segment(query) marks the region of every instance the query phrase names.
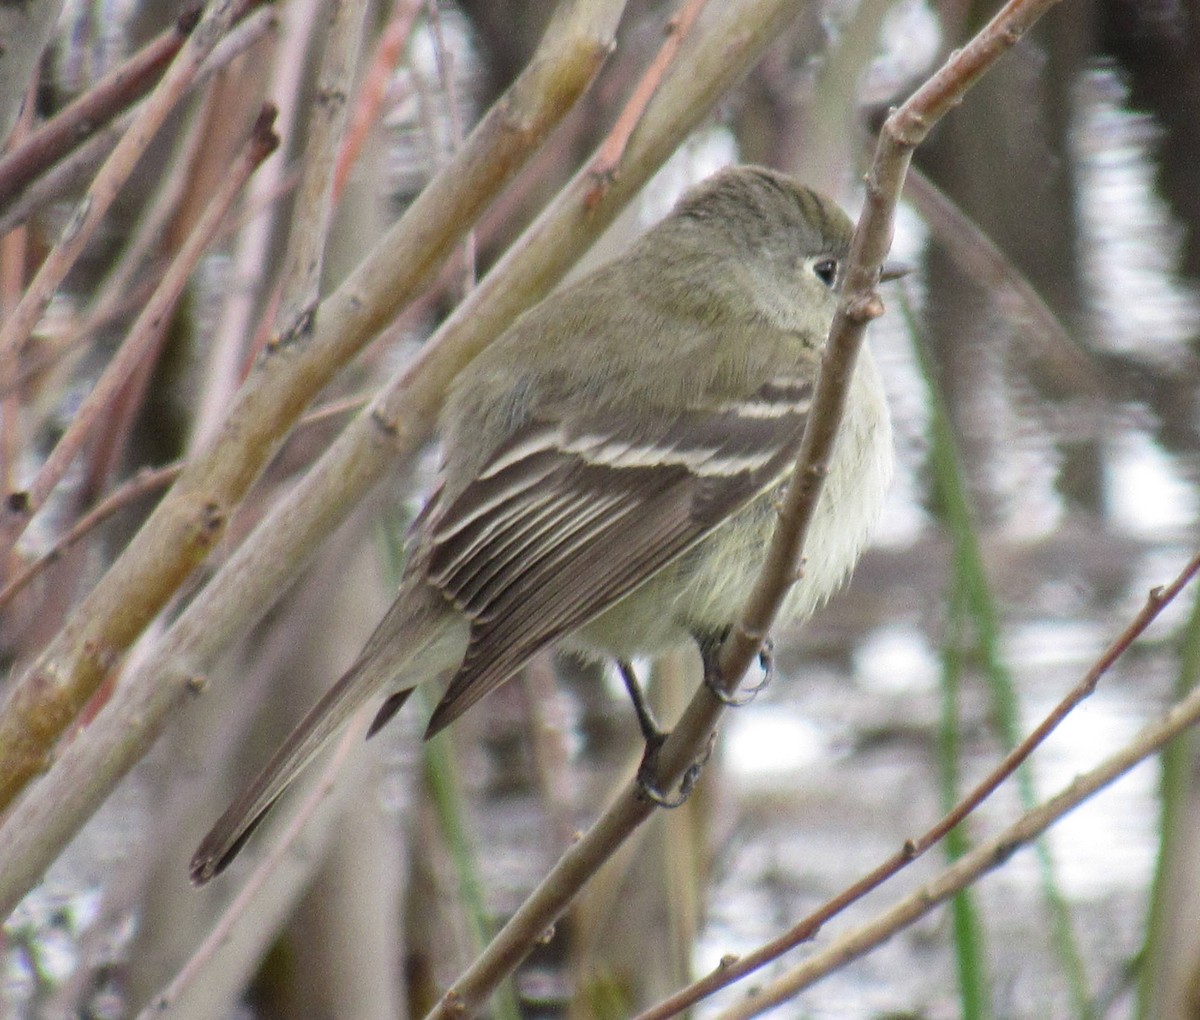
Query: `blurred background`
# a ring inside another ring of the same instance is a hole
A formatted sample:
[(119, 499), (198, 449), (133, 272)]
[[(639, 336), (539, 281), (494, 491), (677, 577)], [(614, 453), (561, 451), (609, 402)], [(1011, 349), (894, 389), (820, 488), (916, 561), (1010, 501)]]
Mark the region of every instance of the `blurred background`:
[[(1195, 553), (1199, 478), (1200, 10), (1192, 0), (1064, 0), (944, 120), (916, 156), (893, 250), (917, 271), (882, 291), (888, 314), (869, 331), (889, 389), (900, 466), (876, 540), (845, 590), (804, 627), (775, 634), (779, 676), (750, 706), (727, 713), (711, 761), (687, 806), (658, 816), (621, 851), (492, 1005), (494, 1017), (625, 1017), (785, 929), (925, 829), (1063, 695), (1142, 606)], [(0, 657), (18, 676), (128, 541), (169, 480), (171, 463), (208, 441), (269, 327), (329, 4), (278, 0), (265, 31), (182, 102), (3, 379), (4, 483), (13, 492), (36, 474), (210, 198), (265, 97), (280, 105), (281, 149), (258, 171), (151, 347), (11, 556), (5, 584), (51, 552), (53, 560), (0, 600)], [(641, 751), (632, 712), (614, 677), (570, 661), (545, 661), (491, 697), (427, 748), (418, 741), (428, 703), (408, 707), (365, 751), (356, 743), (324, 813), (289, 853), (288, 880), (239, 918), (235, 943), (200, 974), (178, 1016), (254, 1018), (420, 1016), (629, 774)], [(399, 568), (403, 533), (437, 467), (433, 448), (418, 466), (387, 479), (237, 648), (3, 926), (0, 942), (0, 1018), (133, 1017), (179, 972), (288, 821), (282, 811), (228, 876), (199, 892), (187, 883), (186, 864), (201, 833), (307, 707), (347, 664), (384, 610)], [(1191, 740), (1102, 792), (961, 897), (772, 1012), (775, 1017), (1183, 1018), (1200, 1016), (1200, 813)], [(861, 175), (881, 119), (995, 12), (995, 5), (961, 0), (801, 0), (791, 23), (587, 256), (601, 260), (668, 209), (682, 188), (728, 162), (761, 162), (796, 173), (858, 211)], [(337, 286), (530, 58), (554, 5), (546, 0), (378, 1), (369, 6), (334, 226), (326, 252), (324, 292)], [(661, 41), (676, 4), (632, 0), (598, 80), (428, 289), (330, 387), (245, 500), (210, 564), (175, 597), (164, 625), (326, 447), (360, 402), (397, 371), (603, 139)], [(949, 840), (824, 929), (816, 945), (874, 914), (1123, 744), (1193, 683), (1200, 643), (1200, 601), (1187, 589), (1046, 745)], [(170, 26), (186, 6), (173, 0), (67, 0), (43, 54), (9, 148)], [(75, 171), (0, 194), (0, 309), (10, 312), (104, 153)], [(668, 720), (692, 693), (696, 663), (684, 657), (654, 666), (654, 695)], [(107, 505), (117, 509), (66, 547), (73, 528)], [(735, 987), (695, 1011), (711, 1017), (745, 993)]]

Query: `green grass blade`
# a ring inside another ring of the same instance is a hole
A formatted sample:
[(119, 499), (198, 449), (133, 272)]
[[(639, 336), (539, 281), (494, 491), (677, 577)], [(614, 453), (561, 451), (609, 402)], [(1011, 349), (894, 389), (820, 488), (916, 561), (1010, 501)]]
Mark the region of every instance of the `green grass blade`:
[[(932, 491), (940, 507), (954, 545), (954, 574), (975, 632), (978, 651), (986, 675), (996, 729), (1006, 749), (1011, 749), (1021, 738), (1019, 699), (1002, 651), (999, 615), (987, 578), (967, 486), (949, 416), (923, 335), (909, 300), (902, 293), (900, 305), (927, 390), (930, 444), (929, 459)], [(1094, 1018), (1086, 972), (1067, 903), (1059, 883), (1048, 843), (1040, 839), (1035, 845), (1042, 889), (1052, 928), (1052, 942), (1068, 983), (1075, 1015), (1084, 1020)], [(1025, 765), (1016, 773), (1021, 804), (1030, 809), (1037, 801), (1032, 773)]]
[[(949, 613), (946, 637), (941, 650), (942, 709), (939, 729), (938, 754), (943, 810), (950, 810), (960, 796), (959, 768), (959, 695), (963, 666), (961, 638), (966, 610), (963, 592), (954, 586), (948, 599)], [(993, 1014), (990, 1001), (984, 932), (971, 889), (966, 888), (952, 899), (952, 924), (962, 1020), (988, 1020)], [(944, 844), (947, 860), (954, 861), (970, 849), (969, 839), (964, 825), (958, 825), (948, 833)]]
[[(1170, 743), (1162, 752), (1160, 772), (1160, 799), (1162, 806), (1159, 826), (1160, 840), (1146, 923), (1146, 937), (1142, 953), (1138, 986), (1138, 1016), (1143, 1020), (1156, 1020), (1159, 1014), (1166, 961), (1174, 948), (1169, 928), (1172, 911), (1172, 869), (1187, 865), (1183, 852), (1189, 837), (1183, 824), (1193, 782), (1197, 746), (1194, 734), (1188, 733)], [(1198, 594), (1185, 629), (1176, 684), (1176, 697), (1181, 698), (1191, 691), (1200, 679), (1200, 596)]]

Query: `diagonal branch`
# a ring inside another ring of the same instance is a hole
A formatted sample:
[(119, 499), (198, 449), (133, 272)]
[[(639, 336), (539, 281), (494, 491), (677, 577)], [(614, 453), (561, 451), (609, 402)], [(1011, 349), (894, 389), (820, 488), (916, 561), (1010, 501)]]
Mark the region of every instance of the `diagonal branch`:
[[(579, 96), (606, 55), (623, 5), (619, 0), (576, 0), (558, 10), (528, 68), (476, 127), (461, 149), (352, 275), (319, 306), (312, 335), (275, 337), (243, 386), (218, 438), (188, 465), (129, 546), (13, 690), (0, 713), (0, 811), (49, 763), (57, 736), (97, 688), (107, 671), (203, 559), (208, 547), (196, 539), (215, 540), (229, 514), (313, 396), (425, 283), (489, 201), (514, 175)], [(313, 547), (312, 517), (318, 534), (326, 534), (350, 507), (338, 497), (363, 491), (343, 476), (321, 494), (303, 527), (291, 510), (284, 514), (283, 541), (296, 540), (289, 557), (254, 561), (257, 573), (249, 577), (231, 561), (219, 576), (254, 589), (250, 599), (194, 603), (174, 627), (177, 655), (171, 671), (139, 670), (121, 686), (119, 702), (139, 707), (124, 715), (115, 701), (64, 754), (49, 778), (0, 827), (0, 913), (6, 915), (121, 777), (143, 755), (163, 727), (167, 713), (194, 684), (196, 665), (257, 618), (283, 588), (282, 576), (299, 571)], [(369, 416), (364, 448), (381, 454), (374, 479), (391, 459)]]
[[(231, 23), (237, 6), (233, 0), (215, 0), (201, 18), (150, 97), (102, 167), (16, 307), (0, 328), (0, 359), (14, 359), (64, 279), (88, 243), (139, 160), (200, 69), (201, 64)], [(0, 507), (0, 563), (7, 559), (8, 553), (31, 519), (27, 500), (20, 494), (8, 494)]]
[(980, 805), (1015, 772), (1083, 700), (1092, 694), (1100, 680), (1200, 571), (1200, 554), (1192, 558), (1169, 585), (1152, 589), (1139, 613), (1099, 656), (1081, 679), (1028, 735), (1001, 760), (976, 786), (936, 823), (917, 838), (907, 840), (895, 854), (784, 933), (743, 958), (724, 961), (716, 970), (638, 1016), (635, 1020), (665, 1020), (777, 959), (782, 955), (815, 937), (827, 921), (847, 909), (933, 847)]
[(16, 124), (40, 59), (64, 5), (63, 0), (34, 0), (24, 3), (9, 3), (0, 5), (0, 149), (10, 140), (10, 134)]
[(67, 428), (22, 496), (22, 509), (32, 518), (62, 478), (92, 432), (97, 418), (108, 406), (147, 352), (156, 342), (168, 317), (200, 257), (214, 238), (228, 210), (252, 172), (277, 146), (278, 140), (271, 127), (274, 117), (274, 108), (264, 108), (252, 130), (250, 138), (201, 219), (140, 314), (116, 353), (80, 405)]
[[(113, 118), (148, 92), (163, 70), (178, 52), (198, 21), (200, 10), (199, 5), (183, 11), (171, 26), (98, 81), (94, 85), (21, 141), (14, 149), (0, 157), (0, 211), (5, 211), (25, 187), (45, 170), (90, 138)], [(241, 8), (234, 16), (235, 21), (249, 9), (251, 2), (243, 2)]]
[(334, 171), (341, 139), (348, 115), (348, 97), (359, 58), (368, 5), (364, 0), (325, 5), (329, 22), (321, 68), (315, 84), (314, 107), (309, 121), (304, 170), (299, 184), (281, 280), (282, 290), (278, 326), (285, 331), (300, 315), (310, 315), (317, 305), (324, 253), (333, 213), (335, 197), (333, 189)]
[[(987, 872), (1004, 865), (1017, 849), (1036, 840), (1062, 817), (1200, 721), (1200, 690), (1194, 691), (1154, 722), (1145, 727), (1129, 744), (1091, 770), (1076, 777), (1064, 790), (1025, 814), (1003, 831), (982, 843), (872, 921), (842, 935), (823, 950), (754, 993), (746, 1002), (721, 1014), (721, 1020), (744, 1020), (793, 996), (828, 973), (865, 954), (940, 905)], [(1162, 593), (1152, 593), (1152, 602)]]
[[(239, 547), (173, 625), (144, 665), (126, 675), (104, 712), (62, 752), (50, 774), (11, 813), (0, 830), (0, 916), (7, 913), (102, 802), (115, 784), (145, 753), (180, 702), (199, 685), (218, 654), (255, 624), (298, 574), (314, 549), (358, 504), (364, 492), (402, 459), (413, 456), (429, 436), (448, 381), (529, 304), (543, 297), (797, 12), (787, 0), (737, 0), (714, 9), (711, 29), (691, 36), (669, 78), (660, 87), (626, 150), (621, 173), (594, 209), (585, 201), (596, 183), (589, 164), (461, 305), (417, 359), (344, 433), (291, 493)], [(500, 102), (508, 116), (533, 127), (530, 108), (541, 82), (554, 83), (557, 53), (577, 67), (581, 44), (560, 38), (535, 61), (528, 78)], [(393, 275), (432, 242), (430, 221), (421, 220), (404, 244), (380, 248), (390, 262), (376, 267), (371, 278), (375, 301), (394, 296), (388, 288), (409, 284)], [(470, 166), (474, 173), (497, 163), (478, 154), (477, 128), (452, 166)], [(318, 339), (329, 323), (324, 308), (338, 308), (344, 288), (325, 302), (317, 319)], [(127, 602), (140, 599), (143, 590), (131, 581), (114, 590)], [(445, 212), (457, 194), (436, 190), (431, 209)], [(472, 179), (460, 201), (473, 204), (483, 183)], [(0, 715), (0, 789), (4, 772), (4, 717)], [(514, 159), (507, 148), (497, 159)], [(363, 295), (361, 285), (347, 295)]]
[[(16, 192), (0, 203), (0, 234), (6, 233), (24, 223), (38, 210), (70, 192), (82, 187), (85, 180), (111, 153), (149, 100), (145, 100), (137, 106), (119, 115), (85, 136), (86, 140), (75, 139), (75, 144), (51, 166), (39, 166), (37, 173)], [(244, 18), (223, 37), (207, 56), (185, 91), (185, 96), (193, 93), (212, 78), (217, 71), (229, 65), (233, 59), (277, 28), (278, 16), (269, 4)], [(0, 177), (0, 190), (7, 180)], [(13, 172), (21, 172), (18, 164)]]
[[(882, 304), (874, 291), (891, 241), (894, 212), (912, 152), (941, 117), (960, 100), (967, 90), (1056, 0), (1011, 0), (997, 16), (887, 120), (867, 183), (867, 202), (853, 239), (844, 289), (825, 353), (810, 419), (764, 572), (739, 624), (723, 645), (719, 673), (727, 690), (734, 690), (760, 649), (778, 607), (796, 575), (805, 536), (829, 463), (848, 388), (867, 323), (882, 313)], [(490, 993), (548, 931), (579, 888), (653, 810), (631, 783), (593, 826), (561, 859), (467, 971), (455, 982), (429, 1016), (431, 1020), (457, 1020), (477, 1011)], [(660, 752), (659, 773), (662, 783), (676, 782), (711, 739), (724, 706), (702, 686)]]

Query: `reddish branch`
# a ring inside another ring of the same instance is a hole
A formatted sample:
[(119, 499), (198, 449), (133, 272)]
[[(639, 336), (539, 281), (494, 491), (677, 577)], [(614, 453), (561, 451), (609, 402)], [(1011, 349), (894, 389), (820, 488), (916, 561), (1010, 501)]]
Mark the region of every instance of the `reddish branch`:
[(274, 107), (264, 107), (243, 150), (234, 163), (208, 207), (119, 349), (79, 408), (67, 429), (43, 464), (32, 484), (21, 495), (24, 515), (32, 519), (59, 482), (87, 439), (98, 416), (102, 414), (149, 350), (154, 346), (162, 328), (200, 257), (216, 235), (222, 221), (250, 174), (277, 147), (278, 139), (271, 126), (275, 116)]
[(71, 547), (116, 513), (147, 495), (167, 486), (177, 477), (182, 466), (181, 461), (159, 468), (141, 470), (128, 482), (117, 489), (80, 518), (55, 544), (50, 550), (29, 564), (0, 589), (0, 611), (40, 573), (57, 560)]
[[(230, 24), (240, 5), (230, 0), (215, 0), (171, 63), (167, 71), (89, 187), (53, 248), (46, 256), (19, 303), (0, 327), (0, 358), (14, 358), (99, 225), (141, 156), (200, 70), (201, 64)], [(0, 556), (6, 555), (31, 519), (30, 503), (19, 494), (10, 494), (0, 506)]]
[(175, 24), (101, 79), (52, 118), (43, 124), (0, 160), (0, 209), (6, 208), (25, 186), (69, 152), (91, 137), (114, 117), (144, 96), (177, 53), (196, 24), (199, 16), (199, 7), (194, 7), (180, 15)]
[(597, 180), (585, 201), (589, 209), (594, 207), (617, 171), (631, 135), (641, 121), (646, 108), (675, 57), (679, 47), (703, 9), (706, 0), (684, 0), (680, 11), (670, 19), (666, 27), (666, 38), (655, 57), (638, 83), (632, 95), (592, 160), (591, 171)]
[[(41, 572), (61, 558), (66, 551), (116, 514), (136, 503), (144, 497), (168, 486), (177, 478), (183, 467), (183, 461), (175, 461), (157, 468), (143, 468), (84, 514), (56, 541), (52, 548), (26, 566), (0, 590), (0, 611)], [(306, 414), (298, 426), (303, 428), (361, 409), (367, 399), (363, 397), (350, 397), (323, 405)]]
[[(141, 99), (153, 86), (198, 23), (201, 6), (195, 5), (182, 13), (172, 26), (98, 81), (94, 85), (34, 131), (15, 148), (0, 159), (0, 211), (5, 210), (27, 185), (47, 169), (94, 135), (115, 117)], [(262, 0), (244, 0), (233, 17), (240, 18)]]
[(340, 197), (351, 169), (356, 162), (370, 130), (377, 120), (397, 64), (406, 46), (414, 23), (421, 7), (421, 0), (407, 0), (397, 6), (386, 28), (381, 34), (361, 84), (339, 155), (334, 178), (333, 191), (335, 198)]

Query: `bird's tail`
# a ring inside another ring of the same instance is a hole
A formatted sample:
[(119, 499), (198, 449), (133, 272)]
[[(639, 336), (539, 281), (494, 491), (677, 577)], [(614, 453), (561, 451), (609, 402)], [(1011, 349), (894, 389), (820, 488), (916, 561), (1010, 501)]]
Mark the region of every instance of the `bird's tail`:
[(308, 712), (250, 786), (228, 807), (199, 845), (190, 865), (191, 881), (200, 886), (226, 868), (286, 788), (346, 721), (380, 689), (395, 689), (382, 706), (369, 733), (374, 733), (397, 711), (417, 684), (458, 668), (467, 647), (467, 627), (464, 619), (451, 611), (443, 600), (415, 577), (404, 584), (398, 596), (366, 644), (357, 660)]

